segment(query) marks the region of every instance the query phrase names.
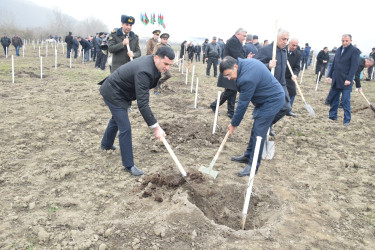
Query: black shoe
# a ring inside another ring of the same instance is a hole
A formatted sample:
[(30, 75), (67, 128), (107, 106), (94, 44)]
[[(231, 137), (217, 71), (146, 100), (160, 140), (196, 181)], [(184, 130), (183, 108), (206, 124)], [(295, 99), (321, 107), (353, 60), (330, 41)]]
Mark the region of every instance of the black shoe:
[(326, 100), (324, 104), (328, 106), (330, 106), (330, 103), (327, 101)]
[(245, 164), (249, 163), (249, 157), (245, 156), (246, 155), (242, 155), (237, 157), (235, 156), (231, 157), (231, 161), (233, 161), (241, 163), (247, 163)]
[[(251, 166), (248, 164), (242, 171), (238, 172), (238, 175), (239, 177), (250, 176)], [(258, 171), (257, 172), (258, 168), (255, 173), (256, 175)]]
[(275, 133), (271, 125), (269, 135), (271, 136), (275, 136)]
[(115, 150), (119, 147), (117, 146), (113, 145), (109, 147), (108, 147), (101, 145), (101, 150)]
[(289, 116), (296, 117), (296, 114), (291, 111), (290, 111), (285, 115)]
[(231, 120), (233, 116), (233, 114), (226, 113), (228, 114), (226, 114), (228, 118), (229, 117)]
[(216, 107), (212, 106), (210, 106), (210, 107), (215, 114), (216, 111)]
[(140, 176), (145, 174), (145, 172), (138, 168), (134, 165), (132, 167), (128, 168), (125, 167), (125, 171), (126, 171), (133, 175), (134, 176)]

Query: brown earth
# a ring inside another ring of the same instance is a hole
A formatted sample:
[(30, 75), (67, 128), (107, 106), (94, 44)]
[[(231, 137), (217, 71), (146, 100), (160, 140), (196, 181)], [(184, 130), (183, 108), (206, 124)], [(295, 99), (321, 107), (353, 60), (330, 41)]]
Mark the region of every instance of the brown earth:
[[(69, 69), (69, 60), (59, 57), (58, 69), (54, 68), (52, 53), (44, 61), (44, 77), (41, 81), (37, 51), (28, 46), (23, 57), (15, 58), (15, 84), (11, 83), (10, 58), (0, 57), (1, 148), (0, 153), (0, 249), (113, 249), (372, 249), (375, 244), (375, 216), (374, 115), (363, 98), (354, 91), (352, 95), (352, 121), (349, 127), (342, 126), (343, 111), (339, 110), (338, 122), (328, 120), (328, 107), (323, 104), (330, 86), (322, 82), (316, 92), (312, 67), (306, 71), (301, 87), (307, 102), (315, 109), (316, 117), (312, 118), (304, 108), (300, 96), (296, 97), (294, 108), (297, 118), (285, 117), (274, 127), (277, 134), (276, 154), (272, 160), (263, 161), (255, 180), (245, 230), (241, 230), (241, 215), (248, 178), (239, 178), (236, 174), (245, 165), (232, 162), (229, 157), (242, 154), (246, 147), (252, 124), (250, 106), (240, 126), (228, 140), (214, 168), (220, 173), (215, 180), (197, 170), (202, 166), (208, 166), (220, 145), (230, 121), (226, 116), (226, 104), (221, 107), (216, 133), (212, 134), (214, 115), (208, 105), (217, 97), (216, 78), (205, 78), (205, 65), (196, 62), (195, 72), (199, 75), (198, 108), (194, 109), (194, 93), (190, 92), (191, 74), (185, 86), (185, 74), (181, 74), (175, 65), (172, 69), (173, 76), (159, 97), (150, 93), (152, 110), (167, 134), (167, 139), (189, 176), (183, 179), (164, 145), (156, 139), (141, 117), (135, 102), (129, 115), (132, 125), (135, 163), (148, 174), (140, 178), (134, 178), (123, 170), (119, 151), (100, 152), (100, 142), (110, 115), (99, 94), (97, 83), (110, 73), (94, 69), (93, 63), (81, 64), (79, 60), (73, 60), (73, 68)], [(363, 88), (367, 97), (375, 103), (374, 82), (363, 82)]]

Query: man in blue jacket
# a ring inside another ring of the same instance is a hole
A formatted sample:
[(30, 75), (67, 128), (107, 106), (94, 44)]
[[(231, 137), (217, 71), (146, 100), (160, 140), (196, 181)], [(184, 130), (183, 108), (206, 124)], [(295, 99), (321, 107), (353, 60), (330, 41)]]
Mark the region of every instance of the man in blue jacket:
[(91, 49), (92, 48), (89, 42), (83, 38), (79, 36), (78, 38), (77, 38), (82, 47), (82, 48), (84, 55), (84, 61), (87, 62), (89, 61), (89, 52)]
[(340, 99), (340, 95), (342, 95), (342, 103), (344, 111), (344, 118), (343, 122), (344, 126), (349, 126), (351, 118), (351, 107), (350, 102), (353, 80), (359, 64), (360, 51), (351, 44), (352, 40), (352, 36), (349, 34), (344, 34), (342, 37), (342, 45), (336, 52), (332, 67), (330, 71), (327, 79), (327, 83), (331, 82), (330, 97), (331, 97), (330, 102), (329, 119), (333, 120), (337, 120), (337, 113)]
[(259, 156), (257, 160), (257, 171), (260, 165), (264, 141), (268, 130), (276, 114), (284, 104), (285, 100), (285, 95), (283, 89), (277, 80), (270, 72), (263, 63), (254, 59), (244, 59), (238, 58), (238, 61), (230, 56), (226, 56), (220, 64), (220, 71), (227, 79), (236, 81), (237, 90), (240, 94), (236, 110), (228, 127), (230, 134), (233, 134), (235, 128), (239, 126), (251, 101), (255, 107), (253, 111), (253, 117), (254, 121), (248, 146), (242, 158), (248, 158), (247, 165), (242, 171), (238, 173), (239, 177), (250, 175), (250, 171), (254, 153), (256, 139), (257, 135), (262, 137), (262, 142), (260, 148)]
[(305, 45), (305, 48), (302, 53), (302, 67), (305, 67), (306, 70), (308, 67), (307, 61), (308, 63), (308, 61), (311, 48), (307, 42)]
[(115, 150), (117, 147), (113, 145), (118, 130), (120, 135), (118, 135), (123, 166), (125, 167), (125, 170), (135, 176), (139, 176), (145, 173), (136, 167), (133, 160), (133, 152), (132, 143), (131, 126), (128, 115), (128, 109), (131, 105), (132, 101), (137, 100), (137, 104), (141, 115), (149, 127), (154, 130), (155, 136), (161, 141), (166, 135), (162, 128), (160, 127), (149, 106), (149, 90), (156, 87), (162, 73), (166, 72), (172, 64), (175, 56), (174, 51), (168, 46), (163, 46), (157, 50), (155, 55), (149, 55), (134, 59), (134, 60), (121, 66), (108, 77), (99, 84), (103, 83), (100, 88), (100, 92), (103, 97), (104, 101), (110, 110), (112, 115), (101, 142), (101, 150)]

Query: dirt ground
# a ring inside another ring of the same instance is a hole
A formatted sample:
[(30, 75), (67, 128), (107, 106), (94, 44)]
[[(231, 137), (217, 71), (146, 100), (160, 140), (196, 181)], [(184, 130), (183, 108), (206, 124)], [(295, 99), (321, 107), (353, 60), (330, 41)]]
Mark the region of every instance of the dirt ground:
[[(216, 78), (205, 76), (205, 64), (194, 62), (196, 74), (199, 78), (198, 107), (193, 109), (196, 78), (191, 94), (191, 72), (185, 85), (186, 75), (181, 73), (175, 65), (171, 70), (173, 76), (164, 87), (159, 97), (150, 92), (150, 105), (161, 126), (167, 132), (167, 140), (188, 174), (187, 178), (183, 179), (167, 150), (154, 136), (141, 117), (135, 101), (129, 116), (131, 120), (135, 163), (148, 174), (140, 178), (133, 177), (124, 171), (119, 151), (104, 152), (100, 151), (100, 141), (111, 114), (99, 94), (97, 83), (109, 74), (109, 70), (103, 71), (95, 69), (93, 63), (83, 64), (74, 59), (70, 69), (68, 59), (61, 57), (55, 70), (52, 52), (44, 60), (44, 79), (40, 79), (38, 52), (28, 46), (23, 57), (15, 58), (15, 84), (11, 80), (11, 59), (0, 56), (0, 104), (1, 108), (0, 139), (0, 249), (249, 249), (372, 249), (375, 244), (375, 177), (374, 154), (375, 119), (365, 100), (356, 92), (352, 93), (352, 120), (349, 127), (342, 126), (343, 111), (339, 110), (338, 122), (328, 120), (328, 106), (323, 105), (330, 86), (325, 83), (325, 76), (316, 92), (312, 66), (305, 73), (301, 87), (307, 102), (315, 109), (316, 117), (311, 118), (298, 95), (293, 108), (298, 118), (284, 117), (274, 128), (277, 134), (276, 153), (272, 160), (264, 160), (255, 179), (245, 229), (240, 229), (243, 203), (249, 177), (239, 178), (236, 173), (245, 165), (230, 161), (231, 156), (243, 154), (250, 135), (252, 105), (248, 110), (242, 123), (228, 140), (214, 168), (220, 172), (215, 180), (197, 170), (202, 166), (208, 167), (225, 135), (230, 119), (225, 116), (226, 104), (221, 106), (216, 133), (212, 134), (214, 114), (208, 106), (217, 96)], [(375, 83), (363, 81), (364, 94), (375, 104)]]

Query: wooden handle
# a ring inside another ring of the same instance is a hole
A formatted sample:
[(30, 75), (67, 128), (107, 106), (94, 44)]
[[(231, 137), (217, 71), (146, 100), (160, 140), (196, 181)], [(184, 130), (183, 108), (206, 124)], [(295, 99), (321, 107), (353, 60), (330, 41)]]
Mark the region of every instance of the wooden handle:
[(187, 177), (185, 176), (187, 175), (181, 164), (174, 153), (170, 146), (164, 137), (162, 137), (162, 140), (165, 146), (175, 162), (181, 173), (183, 177)]
[[(276, 58), (276, 54), (277, 40), (278, 26), (278, 22), (276, 19), (275, 24), (275, 36), (274, 36), (275, 38), (273, 46), (272, 60), (275, 60)], [(272, 68), (271, 70), (271, 74), (274, 75), (275, 69), (276, 68)]]
[(368, 104), (368, 105), (372, 105), (371, 104), (364, 94), (362, 93), (364, 92), (360, 92), (360, 94), (364, 97)]
[[(297, 88), (301, 96), (304, 103), (306, 103), (305, 99), (299, 86), (297, 81), (294, 81)], [(287, 65), (291, 73), (292, 77), (293, 77), (295, 76), (293, 71), (288, 60), (287, 61)]]
[(211, 162), (209, 167), (209, 171), (211, 171), (213, 167), (221, 152), (230, 134), (229, 135), (229, 131), (228, 131), (225, 136), (216, 154)]
[[(132, 52), (130, 49), (129, 43), (125, 46), (127, 46), (127, 50), (128, 52)], [(130, 57), (131, 62), (133, 59), (133, 57)], [(130, 35), (126, 35), (126, 38), (130, 37), (128, 36)], [(130, 42), (130, 41), (129, 40), (129, 42)]]

